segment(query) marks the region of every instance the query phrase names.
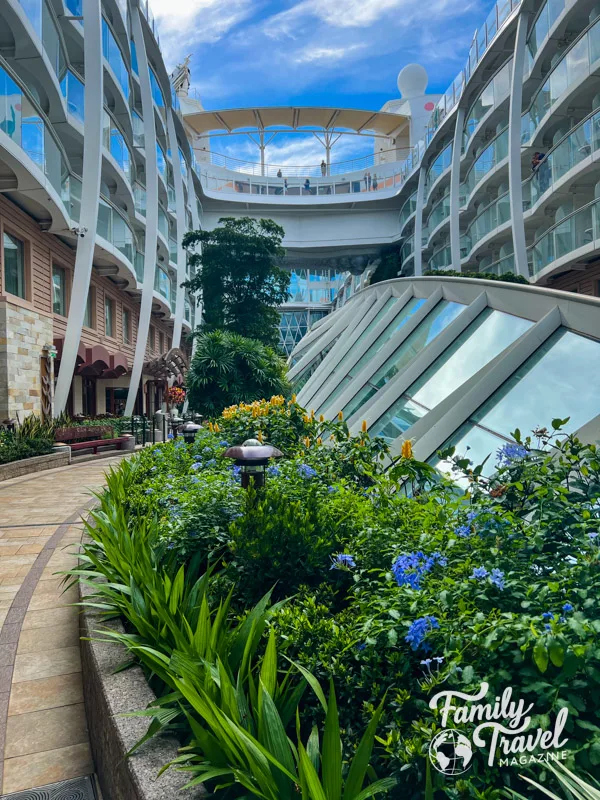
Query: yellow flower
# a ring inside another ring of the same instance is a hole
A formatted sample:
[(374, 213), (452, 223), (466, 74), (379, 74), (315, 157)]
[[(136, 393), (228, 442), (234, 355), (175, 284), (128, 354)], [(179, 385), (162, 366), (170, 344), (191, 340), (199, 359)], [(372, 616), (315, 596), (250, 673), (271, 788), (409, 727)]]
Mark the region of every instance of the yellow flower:
[(407, 459), (411, 459), (413, 456), (412, 444), (409, 440), (405, 440), (402, 444), (401, 450), (401, 454), (403, 458)]
[(261, 431), (259, 431), (257, 437), (258, 441), (262, 443), (263, 441), (263, 432)]
[(310, 415), (310, 420), (314, 420), (315, 413), (313, 408), (312, 410), (311, 408)]
[(311, 420), (310, 419), (306, 414), (303, 416), (303, 420), (306, 424), (307, 423)]
[(294, 404), (296, 403), (297, 396), (296, 394), (292, 394), (291, 402)]
[(214, 432), (219, 432), (220, 430), (220, 428), (217, 422), (216, 424), (215, 422), (214, 427)]
[(318, 446), (322, 445), (322, 441), (321, 437), (318, 437), (316, 441)]
[(304, 437), (303, 440), (304, 445), (308, 448), (310, 447), (310, 445), (311, 441), (309, 437)]
[(321, 414), (319, 418), (319, 422), (324, 422), (325, 419), (323, 414)]
[(341, 409), (338, 413), (338, 419), (339, 421), (343, 421), (344, 416), (342, 411)]
[(214, 432), (213, 424), (210, 420), (208, 423), (208, 427), (210, 432)]
[(366, 433), (367, 431), (367, 421), (363, 419), (361, 429), (363, 433)]

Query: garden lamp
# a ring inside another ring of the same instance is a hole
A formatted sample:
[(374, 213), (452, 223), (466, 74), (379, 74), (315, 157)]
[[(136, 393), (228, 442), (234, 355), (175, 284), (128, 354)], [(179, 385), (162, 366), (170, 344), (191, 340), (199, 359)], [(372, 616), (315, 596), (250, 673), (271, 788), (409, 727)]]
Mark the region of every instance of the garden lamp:
[(179, 430), (187, 444), (190, 444), (194, 442), (197, 432), (201, 430), (202, 426), (191, 421), (188, 421), (183, 424)]
[(232, 446), (225, 451), (224, 455), (235, 460), (237, 466), (241, 467), (241, 480), (242, 488), (248, 489), (251, 484), (256, 488), (264, 487), (266, 479), (266, 468), (271, 458), (278, 458), (283, 456), (282, 452), (274, 446), (262, 443), (256, 439), (248, 439), (240, 446)]

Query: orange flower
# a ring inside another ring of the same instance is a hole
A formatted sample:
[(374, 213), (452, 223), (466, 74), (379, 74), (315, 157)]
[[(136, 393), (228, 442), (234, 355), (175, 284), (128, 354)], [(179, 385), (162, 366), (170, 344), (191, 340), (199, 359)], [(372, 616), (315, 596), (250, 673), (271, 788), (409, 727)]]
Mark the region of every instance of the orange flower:
[(363, 433), (366, 433), (367, 431), (367, 421), (363, 419), (361, 429)]
[(409, 440), (405, 440), (402, 444), (401, 451), (401, 456), (406, 459), (409, 459), (413, 458), (413, 454), (412, 445)]
[(341, 409), (338, 413), (338, 419), (339, 421), (343, 421), (344, 416), (342, 411)]

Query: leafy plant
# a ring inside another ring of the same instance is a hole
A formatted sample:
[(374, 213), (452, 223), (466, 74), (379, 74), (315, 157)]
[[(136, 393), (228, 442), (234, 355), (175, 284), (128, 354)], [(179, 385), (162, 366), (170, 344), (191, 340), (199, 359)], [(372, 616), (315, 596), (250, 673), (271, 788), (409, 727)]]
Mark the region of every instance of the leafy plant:
[[(183, 240), (183, 246), (189, 249), (201, 244), (201, 252), (188, 252), (188, 261), (195, 271), (194, 277), (185, 284), (193, 292), (201, 292), (203, 300), (203, 331), (223, 330), (256, 340), (266, 345), (276, 347), (278, 340), (278, 307), (288, 300), (290, 273), (278, 266), (277, 261), (286, 254), (281, 244), (284, 236), (284, 230), (271, 219), (234, 218), (228, 217), (219, 219), (219, 225), (211, 230), (200, 230), (187, 233)], [(252, 391), (248, 399), (253, 399)]]
[(192, 409), (207, 416), (218, 415), (227, 407), (244, 399), (251, 400), (274, 394), (285, 394), (288, 390), (285, 362), (272, 348), (259, 342), (228, 331), (216, 330), (198, 335), (194, 356), (187, 376), (188, 398)]
[[(591, 783), (577, 776), (559, 761), (556, 766), (549, 764), (548, 769), (556, 778), (561, 788), (566, 790), (566, 795), (563, 795), (564, 800), (600, 800), (600, 784), (596, 781)], [(544, 795), (555, 800), (563, 800), (560, 796), (537, 782), (526, 776), (521, 776), (526, 783), (532, 786)], [(528, 800), (524, 796), (515, 792), (507, 792), (506, 796), (512, 798), (512, 800)]]

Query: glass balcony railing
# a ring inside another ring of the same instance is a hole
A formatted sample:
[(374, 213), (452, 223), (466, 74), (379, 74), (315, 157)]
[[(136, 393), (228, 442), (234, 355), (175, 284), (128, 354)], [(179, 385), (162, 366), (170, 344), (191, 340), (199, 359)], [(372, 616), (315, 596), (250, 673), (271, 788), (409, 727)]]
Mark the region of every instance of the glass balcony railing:
[(171, 263), (177, 264), (178, 258), (178, 251), (177, 242), (175, 238), (169, 237), (168, 241), (169, 249), (169, 259)]
[(405, 202), (401, 209), (399, 216), (399, 226), (401, 231), (406, 222), (410, 217), (416, 210), (417, 194), (416, 190)]
[(431, 232), (433, 232), (438, 225), (442, 223), (442, 221), (448, 218), (450, 214), (450, 196), (448, 192), (435, 204), (427, 220), (424, 234), (426, 233), (428, 239)]
[(129, 72), (125, 60), (118, 44), (106, 19), (102, 18), (102, 46), (103, 56), (111, 68), (121, 88), (126, 99), (128, 100), (130, 92), (129, 77)]
[(65, 176), (62, 186), (62, 190), (61, 195), (63, 203), (71, 220), (79, 222), (81, 208), (82, 182), (80, 178), (71, 173)]
[(167, 165), (166, 158), (164, 152), (162, 148), (158, 142), (156, 142), (156, 147), (157, 165), (158, 171), (161, 176), (166, 184), (167, 180)]
[(69, 173), (68, 164), (53, 132), (29, 97), (4, 69), (0, 66), (0, 131), (17, 144), (44, 174), (57, 193), (62, 196), (64, 183)]
[(204, 172), (200, 176), (204, 188), (213, 192), (224, 192), (240, 194), (282, 196), (326, 196), (354, 194), (371, 194), (398, 189), (403, 183), (406, 176), (402, 170), (398, 170), (396, 164), (396, 171), (384, 175), (372, 172), (370, 180), (361, 175), (345, 178), (291, 179), (266, 176), (262, 177), (247, 176), (240, 173), (234, 177), (222, 177)]
[(60, 84), (63, 95), (67, 103), (67, 111), (80, 122), (84, 123), (84, 84), (76, 74), (69, 68), (63, 78)]
[(168, 219), (166, 214), (163, 208), (159, 205), (158, 214), (158, 229), (162, 236), (164, 237), (165, 241), (168, 241), (169, 233), (169, 228)]
[(400, 262), (402, 266), (414, 253), (414, 235), (407, 238), (403, 243), (400, 252)]
[(104, 146), (111, 154), (131, 184), (133, 181), (133, 159), (131, 153), (123, 135), (110, 114), (105, 109), (103, 124), (103, 142)]
[(573, 168), (593, 154), (600, 150), (600, 112), (596, 112), (578, 125), (549, 151), (544, 159), (532, 175), (523, 182), (523, 196), (524, 208), (528, 208), (534, 205), (540, 197)]
[(184, 317), (187, 322), (191, 324), (192, 322), (192, 305), (190, 301), (189, 297), (186, 293), (184, 300)]
[(67, 61), (64, 51), (62, 42), (54, 15), (49, 6), (45, 0), (21, 0), (20, 4), (39, 39), (40, 39), (54, 71), (59, 80), (63, 78), (66, 68)]
[(466, 116), (463, 137), (463, 150), (467, 149), (470, 140), (482, 120), (492, 108), (496, 108), (509, 95), (512, 75), (512, 58), (502, 67), (486, 85), (469, 110)]
[(461, 187), (460, 193), (461, 197), (461, 205), (467, 204), (475, 188), (485, 177), (489, 173), (502, 161), (508, 157), (508, 128), (504, 128), (479, 155), (469, 170)]
[(135, 147), (144, 148), (145, 144), (144, 124), (142, 118), (136, 111), (132, 111), (133, 143)]
[(565, 0), (546, 0), (533, 25), (528, 37), (527, 44), (527, 53), (530, 66), (537, 53), (548, 37), (550, 31), (565, 8)]
[(491, 273), (499, 276), (509, 272), (514, 274), (515, 270), (515, 265), (514, 254), (510, 254), (488, 265), (480, 265), (479, 271), (483, 273)]
[(544, 83), (535, 95), (529, 108), (522, 118), (522, 144), (528, 143), (534, 135), (542, 120), (562, 95), (573, 85), (597, 70), (600, 57), (600, 18), (581, 36), (574, 42), (563, 56), (560, 61), (555, 64)]
[(176, 305), (177, 285), (175, 280), (172, 277), (170, 280), (170, 296), (169, 301), (172, 314), (176, 314)]
[(599, 247), (600, 229), (600, 200), (596, 200), (591, 203), (577, 210), (554, 225), (539, 238), (528, 250), (529, 271), (530, 277), (534, 278), (541, 271), (559, 259), (573, 253), (581, 248), (591, 244), (595, 247)]
[(152, 96), (155, 104), (163, 112), (165, 105), (163, 93), (158, 80), (152, 68), (149, 68), (150, 81), (151, 87)]
[(434, 183), (446, 170), (450, 168), (452, 160), (452, 155), (453, 145), (451, 141), (437, 157), (427, 170), (425, 182), (425, 202), (428, 198)]
[(166, 270), (156, 264), (155, 275), (154, 290), (163, 297), (170, 303), (171, 289), (171, 283), (170, 278)]
[(135, 255), (135, 260), (134, 265), (135, 269), (136, 279), (139, 284), (143, 284), (144, 278), (144, 254), (140, 250), (136, 250)]
[(438, 103), (432, 114), (428, 127), (426, 138), (428, 143), (445, 117), (453, 110), (461, 96), (466, 83), (499, 31), (501, 31), (515, 10), (521, 5), (521, 0), (498, 0), (488, 16), (484, 25), (475, 34), (469, 53), (467, 64)]
[(450, 267), (452, 263), (451, 250), (450, 245), (446, 245), (439, 249), (433, 254), (428, 263), (429, 269), (434, 270), (439, 270)]
[(146, 188), (137, 182), (133, 184), (133, 192), (136, 212), (142, 216), (146, 216)]
[(511, 217), (510, 210), (510, 200), (509, 193), (506, 192), (495, 200), (482, 211), (478, 215), (469, 226), (466, 232), (461, 238), (461, 255), (463, 258), (467, 256), (478, 242), (501, 225), (509, 221)]
[(113, 206), (104, 198), (100, 198), (96, 230), (97, 234), (109, 242), (124, 255), (133, 267), (134, 263), (136, 248), (136, 239), (132, 229), (129, 224)]
[(178, 148), (178, 153), (180, 170), (182, 178), (185, 184), (187, 181), (187, 164), (183, 152)]
[(169, 212), (176, 213), (176, 196), (174, 187), (170, 183), (167, 186), (167, 201), (168, 199), (167, 209)]

